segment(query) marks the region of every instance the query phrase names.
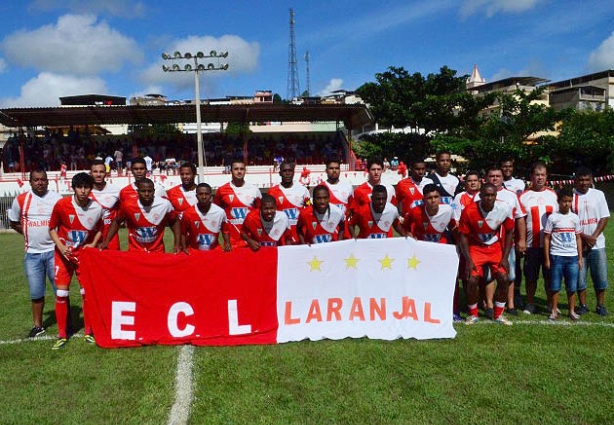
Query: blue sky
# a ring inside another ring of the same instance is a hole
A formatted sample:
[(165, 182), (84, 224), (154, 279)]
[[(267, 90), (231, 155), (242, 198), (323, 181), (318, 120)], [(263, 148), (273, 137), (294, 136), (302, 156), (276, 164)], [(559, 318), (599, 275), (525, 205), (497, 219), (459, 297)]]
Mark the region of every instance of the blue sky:
[(297, 59), (301, 90), (306, 87), (304, 53), (310, 51), (311, 94), (323, 94), (339, 88), (353, 90), (390, 66), (401, 66), (411, 72), (431, 73), (446, 65), (462, 74), (469, 74), (476, 63), (487, 82), (515, 75), (542, 77), (556, 81), (614, 67), (614, 0), (343, 0), (261, 1), (231, 0), (219, 1), (26, 0), (2, 2), (0, 6), (0, 107), (57, 106), (59, 96), (100, 93), (129, 97), (146, 93), (162, 93), (170, 99), (189, 99), (194, 97), (193, 75), (162, 72), (161, 52), (228, 50), (229, 71), (205, 73), (201, 79), (201, 98), (222, 97), (229, 95), (252, 95), (257, 89), (269, 89), (285, 98), (287, 89), (289, 29), (289, 8), (294, 7)]

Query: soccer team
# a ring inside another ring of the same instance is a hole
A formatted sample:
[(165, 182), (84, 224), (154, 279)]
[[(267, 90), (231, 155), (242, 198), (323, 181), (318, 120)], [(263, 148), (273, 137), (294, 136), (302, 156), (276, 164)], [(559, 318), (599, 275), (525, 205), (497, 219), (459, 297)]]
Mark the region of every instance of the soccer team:
[[(528, 189), (523, 181), (513, 177), (513, 160), (505, 160), (487, 170), (482, 185), (479, 173), (472, 171), (466, 173), (463, 184), (450, 172), (451, 156), (448, 151), (436, 154), (436, 169), (427, 176), (425, 161), (410, 161), (410, 175), (394, 187), (382, 181), (384, 166), (382, 159), (372, 157), (367, 164), (368, 180), (355, 188), (340, 179), (340, 159), (329, 159), (326, 164), (327, 179), (313, 189), (312, 197), (305, 186), (294, 182), (295, 164), (284, 160), (279, 167), (281, 182), (263, 195), (257, 187), (245, 182), (246, 166), (241, 159), (231, 163), (231, 181), (218, 188), (214, 196), (211, 186), (205, 183), (195, 184), (196, 168), (187, 162), (179, 167), (181, 183), (168, 191), (148, 178), (145, 160), (138, 158), (131, 161), (133, 183), (121, 189), (105, 180), (107, 172), (103, 161), (93, 161), (89, 173), (77, 173), (72, 180), (73, 196), (63, 198), (49, 190), (46, 172), (34, 170), (30, 174), (31, 190), (17, 196), (9, 213), (11, 227), (24, 236), (26, 248), (25, 267), (30, 290), (34, 323), (28, 337), (44, 335), (43, 316), (46, 276), (55, 289), (58, 338), (52, 349), (60, 349), (69, 341), (69, 285), (73, 275), (79, 276), (79, 252), (84, 248), (121, 249), (117, 231), (123, 223), (128, 228), (128, 250), (165, 253), (163, 236), (166, 226), (172, 229), (174, 254), (221, 249), (228, 251), (247, 247), (254, 251), (270, 246), (325, 243), (350, 238), (393, 238), (393, 232), (427, 242), (456, 244), (460, 255), (459, 278), (465, 290), (468, 315), (464, 323), (476, 324), (480, 305), (486, 317), (506, 326), (513, 323), (502, 314), (517, 315), (523, 301), (520, 295), (520, 276), (523, 268), (526, 281), (525, 314), (536, 314), (535, 294), (540, 269), (544, 278), (550, 321), (558, 319), (558, 295), (564, 277), (568, 296), (569, 318), (574, 321), (588, 311), (586, 296), (587, 272), (589, 268), (597, 297), (596, 314), (608, 315), (604, 302), (608, 285), (604, 230), (610, 215), (604, 193), (592, 187), (592, 171), (585, 169), (576, 170), (574, 190), (565, 187), (556, 193), (547, 186), (547, 169), (544, 163), (533, 164)], [(85, 342), (96, 342), (88, 321), (86, 294), (82, 287)], [(454, 298), (454, 321), (461, 321), (458, 284)]]

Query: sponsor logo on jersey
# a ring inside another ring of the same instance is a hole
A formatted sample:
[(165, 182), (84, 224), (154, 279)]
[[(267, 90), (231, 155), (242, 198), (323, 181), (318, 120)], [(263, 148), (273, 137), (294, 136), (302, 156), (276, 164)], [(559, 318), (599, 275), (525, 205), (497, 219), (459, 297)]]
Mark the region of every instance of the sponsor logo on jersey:
[(332, 235), (330, 234), (324, 234), (322, 235), (316, 235), (314, 238), (313, 242), (316, 243), (327, 243), (332, 241)]
[(144, 244), (153, 243), (157, 239), (158, 233), (157, 227), (153, 226), (148, 227), (139, 227), (135, 229), (136, 238), (137, 242)]
[(260, 246), (267, 247), (274, 247), (276, 246), (276, 242), (270, 241), (261, 241), (260, 244)]
[(291, 222), (291, 223), (295, 224), (298, 219), (299, 213), (298, 209), (296, 208), (287, 208), (289, 209), (284, 209), (283, 211)]
[(236, 219), (244, 220), (246, 217), (248, 213), (248, 208), (235, 207), (231, 209), (231, 218)]
[(373, 234), (369, 235), (369, 238), (374, 239), (382, 239), (387, 238), (387, 235), (384, 233), (375, 233), (377, 234)]
[(67, 238), (66, 245), (70, 247), (76, 248), (83, 244), (87, 239), (88, 235), (88, 231), (76, 230), (71, 230), (67, 232)]
[(217, 235), (209, 234), (199, 234), (197, 238), (198, 243), (200, 251), (201, 250), (209, 250), (212, 244), (216, 241), (217, 237)]

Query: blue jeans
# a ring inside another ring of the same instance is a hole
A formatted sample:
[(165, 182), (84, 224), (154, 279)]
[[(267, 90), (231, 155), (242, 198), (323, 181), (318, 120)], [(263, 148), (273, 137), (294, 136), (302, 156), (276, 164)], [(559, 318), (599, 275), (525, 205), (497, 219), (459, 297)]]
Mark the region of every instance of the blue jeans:
[(607, 265), (606, 251), (604, 247), (599, 249), (593, 249), (583, 254), (583, 267), (580, 271), (578, 286), (578, 291), (584, 291), (587, 287), (587, 271), (590, 267), (590, 273), (593, 284), (596, 291), (604, 290), (608, 288)]
[(25, 271), (29, 286), (31, 300), (35, 300), (44, 298), (46, 290), (46, 278), (48, 278), (54, 291), (56, 290), (54, 282), (54, 250), (42, 253), (26, 253), (24, 261)]
[(555, 292), (559, 292), (561, 289), (563, 276), (565, 279), (565, 284), (568, 293), (572, 293), (577, 291), (577, 286), (579, 270), (578, 261), (578, 256), (564, 256), (550, 255), (550, 291)]

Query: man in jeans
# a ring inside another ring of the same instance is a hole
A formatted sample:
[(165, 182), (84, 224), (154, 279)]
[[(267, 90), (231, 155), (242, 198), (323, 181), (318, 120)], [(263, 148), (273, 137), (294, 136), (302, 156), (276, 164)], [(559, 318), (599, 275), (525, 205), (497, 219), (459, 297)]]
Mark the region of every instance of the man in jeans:
[(54, 244), (48, 233), (48, 226), (53, 208), (62, 197), (55, 192), (48, 191), (48, 180), (46, 172), (42, 170), (32, 170), (30, 174), (30, 179), (31, 190), (21, 194), (16, 197), (9, 212), (10, 227), (24, 236), (26, 254), (24, 262), (25, 270), (29, 286), (33, 318), (33, 326), (29, 333), (27, 338), (33, 338), (46, 333), (43, 324), (43, 315), (46, 286), (46, 279), (48, 278), (55, 292), (54, 277)]
[(593, 176), (592, 171), (586, 168), (579, 168), (575, 175), (575, 187), (572, 205), (572, 211), (578, 215), (580, 220), (582, 245), (583, 249), (583, 267), (580, 271), (578, 283), (579, 308), (575, 311), (580, 315), (589, 312), (586, 302), (587, 271), (589, 268), (597, 299), (596, 314), (603, 316), (609, 315), (605, 303), (605, 293), (608, 286), (607, 268), (608, 268), (606, 255), (604, 231), (610, 215), (609, 209), (603, 192), (593, 188)]

